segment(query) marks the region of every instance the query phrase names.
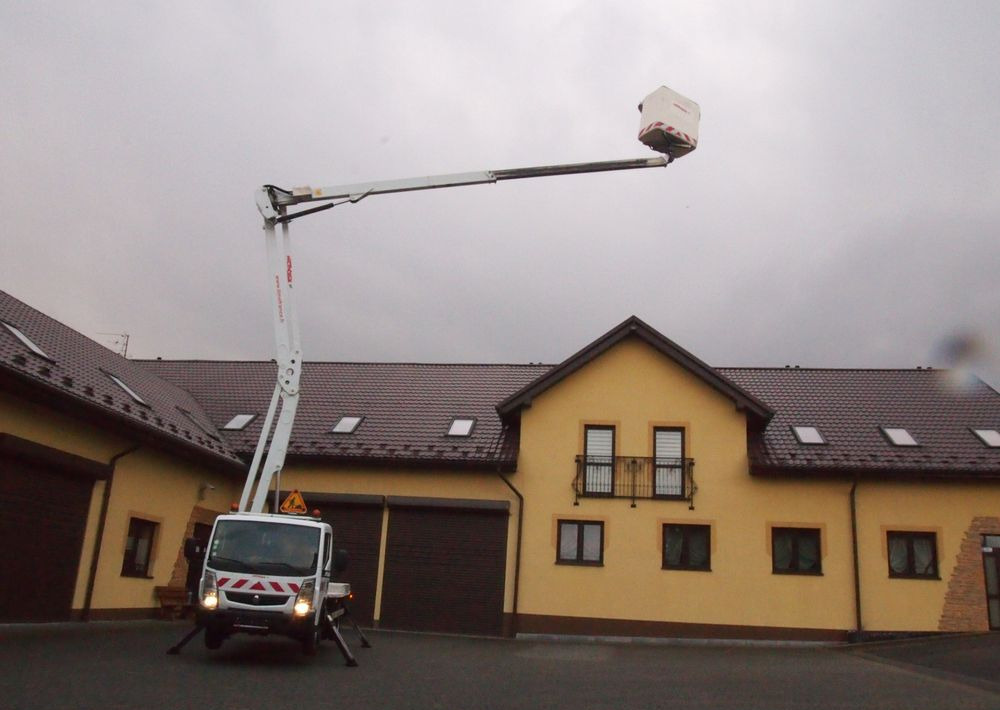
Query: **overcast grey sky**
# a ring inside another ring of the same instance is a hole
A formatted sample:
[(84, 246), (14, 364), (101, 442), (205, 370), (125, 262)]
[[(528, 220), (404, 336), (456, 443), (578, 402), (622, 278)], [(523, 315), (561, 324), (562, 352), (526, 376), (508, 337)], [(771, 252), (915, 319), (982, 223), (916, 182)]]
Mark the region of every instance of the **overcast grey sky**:
[(1000, 386), (1000, 72), (997, 68), (1000, 2), (971, 2), (528, 2), (52, 2), (0, 0), (0, 198), (5, 218), (0, 253), (0, 288), (104, 343), (107, 332), (131, 334), (129, 355), (177, 358), (266, 359), (273, 353), (264, 247), (252, 192), (261, 183), (327, 185), (439, 173), (654, 155), (636, 140), (639, 100), (662, 83), (699, 102), (702, 112), (700, 147), (666, 169), (553, 178), (373, 198), (295, 222), (296, 284), (306, 360), (558, 362), (634, 313), (710, 364), (893, 367), (947, 364), (942, 346), (956, 335), (973, 336), (992, 349), (975, 367), (983, 379)]

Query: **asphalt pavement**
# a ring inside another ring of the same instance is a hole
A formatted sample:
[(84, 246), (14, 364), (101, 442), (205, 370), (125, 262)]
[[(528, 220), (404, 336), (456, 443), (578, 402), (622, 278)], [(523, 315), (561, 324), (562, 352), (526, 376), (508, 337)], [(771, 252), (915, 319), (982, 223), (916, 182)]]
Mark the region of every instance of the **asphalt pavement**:
[[(278, 638), (236, 637), (212, 653), (197, 638), (176, 657), (165, 653), (190, 627), (182, 622), (96, 622), (88, 624), (0, 625), (0, 706), (10, 710), (53, 707), (80, 708), (296, 708), (378, 708), (544, 708), (582, 710), (589, 708), (815, 709), (820, 708), (981, 709), (1000, 710), (1000, 688), (987, 677), (997, 656), (998, 635), (949, 640), (939, 651), (927, 644), (920, 653), (887, 644), (848, 650), (826, 647), (561, 642), (490, 639), (374, 631), (370, 636), (374, 648), (362, 649), (355, 636), (345, 633), (361, 665), (348, 669), (334, 646), (326, 643), (314, 659), (304, 656), (295, 642)], [(956, 672), (954, 667), (980, 669), (975, 676)]]

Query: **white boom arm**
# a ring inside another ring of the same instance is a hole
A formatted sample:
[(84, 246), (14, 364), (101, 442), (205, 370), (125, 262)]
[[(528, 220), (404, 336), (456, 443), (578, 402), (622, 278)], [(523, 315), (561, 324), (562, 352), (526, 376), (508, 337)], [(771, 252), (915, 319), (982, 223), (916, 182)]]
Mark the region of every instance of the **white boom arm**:
[[(286, 190), (270, 185), (262, 186), (255, 194), (257, 206), (264, 219), (276, 344), (278, 378), (239, 504), (239, 511), (262, 512), (273, 476), (280, 475), (287, 452), (299, 398), (302, 358), (298, 325), (293, 302), (293, 273), (288, 224), (292, 219), (336, 206), (344, 201), (355, 202), (371, 195), (491, 183), (503, 180), (656, 167), (666, 167), (672, 158), (647, 158), (484, 171), (327, 187)], [(287, 213), (288, 207), (302, 203), (341, 200), (292, 214)], [(281, 225), (280, 237), (276, 232), (277, 224)]]

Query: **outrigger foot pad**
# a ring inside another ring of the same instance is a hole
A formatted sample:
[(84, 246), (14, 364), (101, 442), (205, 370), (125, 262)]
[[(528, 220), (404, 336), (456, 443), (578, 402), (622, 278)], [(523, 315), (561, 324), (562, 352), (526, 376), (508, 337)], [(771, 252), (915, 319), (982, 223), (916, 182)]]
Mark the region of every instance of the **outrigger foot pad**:
[(196, 626), (193, 630), (188, 633), (183, 639), (167, 650), (167, 655), (178, 655), (181, 649), (197, 635), (204, 628), (200, 626)]

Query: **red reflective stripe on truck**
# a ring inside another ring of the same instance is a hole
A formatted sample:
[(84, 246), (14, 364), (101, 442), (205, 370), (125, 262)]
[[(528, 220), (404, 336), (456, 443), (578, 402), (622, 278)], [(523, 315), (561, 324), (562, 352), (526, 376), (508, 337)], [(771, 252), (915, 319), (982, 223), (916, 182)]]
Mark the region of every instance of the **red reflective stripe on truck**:
[(264, 591), (265, 587), (259, 581), (255, 583), (249, 588), (252, 590), (259, 590)]
[(273, 589), (278, 592), (283, 592), (284, 590), (280, 584), (276, 582), (272, 581), (271, 580), (270, 584)]
[(230, 578), (220, 578), (218, 581), (218, 586), (221, 587), (225, 586), (230, 580)]
[(294, 583), (289, 583), (288, 585), (293, 593), (298, 593), (300, 587), (298, 584)]
[(248, 580), (246, 579), (240, 579), (238, 580), (237, 580), (233, 583), (232, 588), (236, 589), (240, 588), (246, 584)]

